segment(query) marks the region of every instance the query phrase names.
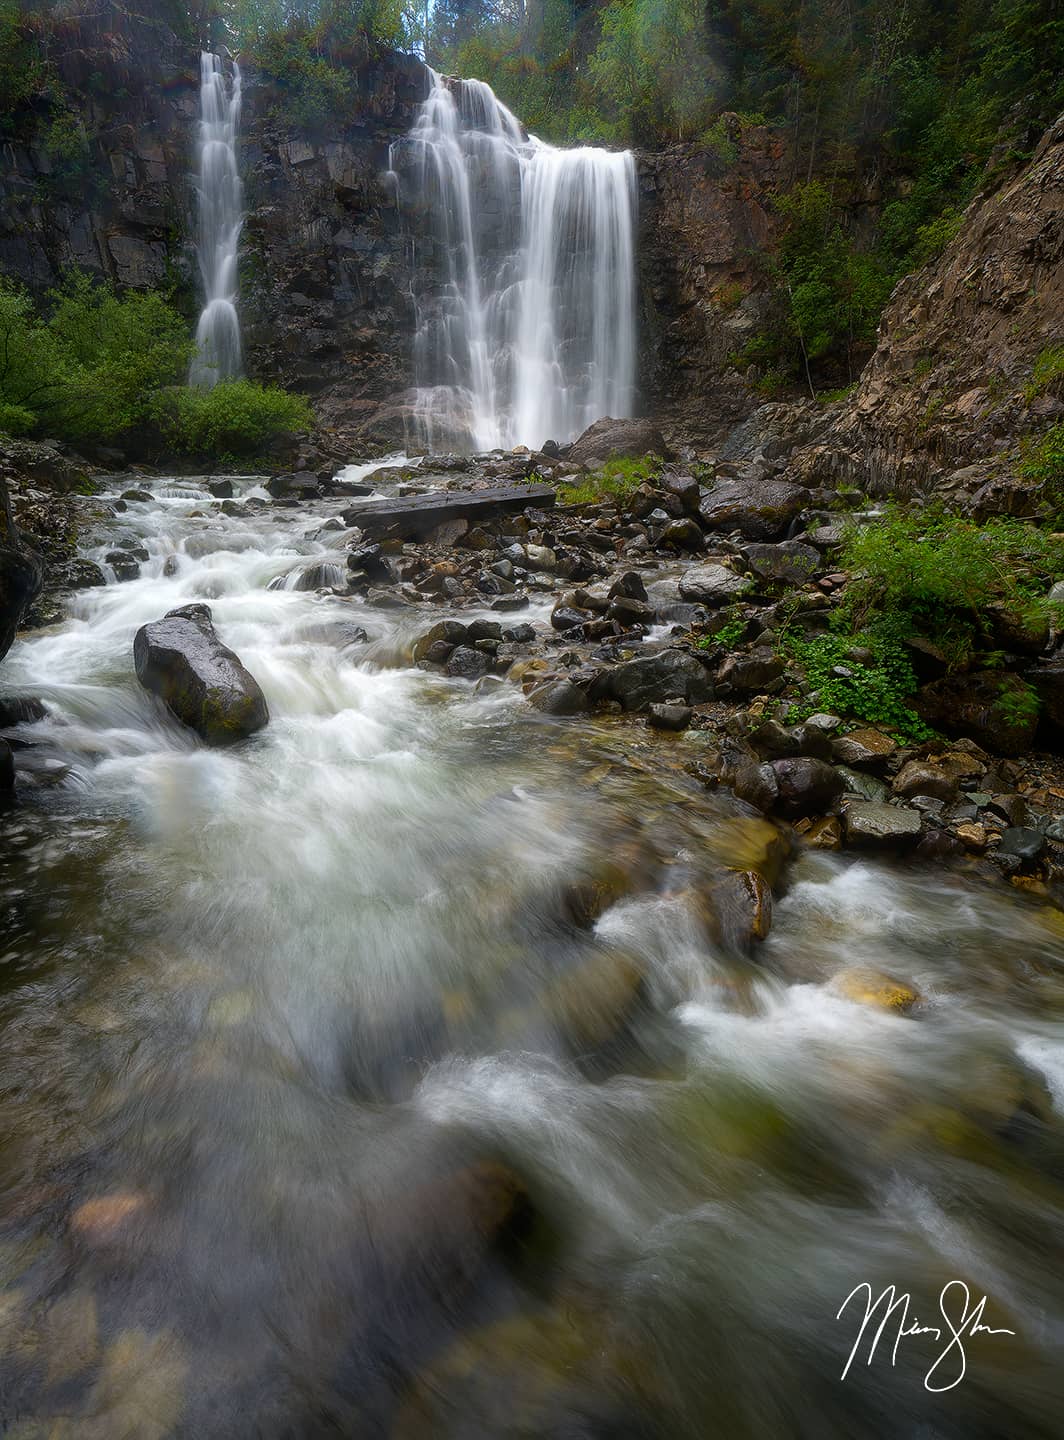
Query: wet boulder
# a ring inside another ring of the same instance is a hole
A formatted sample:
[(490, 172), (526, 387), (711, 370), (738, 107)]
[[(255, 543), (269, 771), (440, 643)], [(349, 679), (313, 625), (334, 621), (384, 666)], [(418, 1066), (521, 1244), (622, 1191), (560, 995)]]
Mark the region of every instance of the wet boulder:
[(722, 606), (736, 600), (750, 588), (750, 581), (723, 565), (714, 563), (705, 565), (693, 566), (684, 573), (679, 582), (678, 593), (683, 600), (713, 607)]
[(681, 700), (689, 706), (713, 699), (714, 691), (711, 676), (703, 664), (691, 654), (681, 649), (670, 648), (620, 664), (607, 672), (598, 683), (593, 699), (616, 699), (626, 711), (643, 711), (653, 703)]
[(756, 693), (775, 686), (783, 675), (785, 666), (782, 658), (770, 646), (759, 646), (747, 653), (733, 653), (726, 658), (718, 674), (718, 681), (721, 686), (728, 685), (737, 693)]
[(266, 700), (259, 686), (237, 656), (222, 643), (215, 632), (210, 608), (196, 603), (170, 612), (161, 620), (141, 627), (134, 638), (134, 662), (141, 685), (164, 701), (171, 713), (210, 745), (221, 746), (236, 742), (262, 729), (270, 719)]
[(830, 808), (844, 791), (844, 780), (829, 764), (815, 758), (798, 757), (776, 760), (771, 766), (778, 789), (777, 807), (785, 814), (792, 817), (821, 814)]
[(843, 814), (847, 844), (858, 848), (894, 850), (913, 844), (920, 838), (922, 826), (921, 814), (914, 808), (864, 800), (854, 800), (845, 802)]
[(815, 577), (823, 569), (818, 550), (796, 539), (775, 544), (756, 543), (746, 546), (743, 553), (750, 569), (760, 578), (767, 581), (801, 585)]
[(799, 486), (779, 480), (762, 480), (750, 482), (728, 482), (714, 488), (703, 502), (700, 510), (703, 526), (712, 531), (738, 531), (747, 539), (757, 541), (774, 541), (780, 539), (808, 502), (808, 493)]
[(5, 537), (0, 544), (0, 657), (6, 654), (14, 640), (20, 621), (43, 587), (44, 567), (41, 557), (20, 542), (12, 532), (10, 539)]

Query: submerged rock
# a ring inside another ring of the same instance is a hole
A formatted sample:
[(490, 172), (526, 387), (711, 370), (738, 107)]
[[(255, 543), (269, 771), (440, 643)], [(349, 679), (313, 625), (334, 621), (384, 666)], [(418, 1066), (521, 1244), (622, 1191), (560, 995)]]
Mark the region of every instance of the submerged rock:
[(173, 715), (181, 722), (197, 732), (206, 743), (219, 746), (231, 744), (263, 728), (269, 722), (268, 706), (260, 687), (236, 655), (219, 640), (213, 626), (210, 608), (204, 605), (191, 605), (171, 611), (160, 621), (141, 627), (134, 640), (134, 660), (140, 684), (163, 700)]

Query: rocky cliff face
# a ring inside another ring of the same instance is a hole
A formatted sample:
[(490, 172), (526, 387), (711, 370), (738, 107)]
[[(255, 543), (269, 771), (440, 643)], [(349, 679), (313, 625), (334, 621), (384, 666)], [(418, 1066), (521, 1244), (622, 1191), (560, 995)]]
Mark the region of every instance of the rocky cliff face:
[(707, 147), (686, 145), (639, 155), (639, 275), (641, 306), (641, 378), (644, 403), (669, 430), (696, 444), (711, 444), (759, 403), (730, 358), (763, 323), (766, 301), (764, 257), (774, 246), (777, 228), (769, 197), (789, 181), (790, 162), (782, 135), (763, 126), (741, 130), (737, 117), (724, 117), (730, 137), (725, 156)]
[[(240, 306), (250, 372), (310, 392), (337, 449), (377, 448), (401, 440), (414, 328), (409, 230), (418, 217), (401, 215), (388, 176), (390, 144), (408, 132), (427, 87), (424, 69), (414, 57), (375, 53), (367, 49), (344, 59), (353, 83), (345, 110), (314, 124), (276, 80), (245, 65), (240, 149), (247, 213), (242, 240)], [(76, 0), (51, 18), (41, 42), (69, 109), (46, 105), (20, 116), (0, 162), (0, 270), (42, 293), (75, 266), (126, 287), (172, 284), (191, 321), (199, 302), (194, 246), (194, 144), (199, 102), (199, 47), (157, 21), (114, 6), (95, 9)], [(758, 254), (773, 243), (774, 225), (766, 197), (784, 178), (783, 144), (768, 129), (735, 130), (725, 160), (711, 149), (685, 146), (639, 157), (640, 216), (641, 386), (644, 409), (663, 414), (694, 439), (719, 434), (756, 403), (728, 361), (760, 319)]]
[(357, 69), (353, 106), (321, 132), (291, 119), (283, 91), (252, 71), (244, 76), (245, 118), (242, 152), (248, 210), (241, 255), (241, 305), (248, 353), (255, 372), (313, 394), (324, 425), (350, 437), (360, 432), (387, 399), (408, 385), (414, 319), (403, 224), (388, 177), (389, 145), (408, 131), (427, 87), (424, 69), (413, 57), (365, 55)]
[(1032, 383), (1038, 357), (1063, 338), (1064, 299), (1064, 115), (1046, 133), (1029, 164), (1004, 184), (974, 200), (955, 239), (934, 263), (900, 282), (882, 319), (877, 348), (849, 402), (834, 416), (828, 440), (796, 456), (798, 467), (836, 477), (849, 475), (883, 493), (928, 489), (970, 497), (978, 509), (1027, 513), (1036, 501), (1035, 488), (1017, 475), (1017, 462), (1024, 437), (1036, 436), (1064, 415), (1064, 386), (1041, 388)]
[(190, 147), (198, 106), (199, 54), (159, 21), (109, 5), (90, 9), (68, 7), (51, 18), (40, 43), (69, 109), (48, 105), (15, 117), (14, 136), (0, 149), (0, 271), (41, 292), (74, 266), (125, 286), (146, 287), (172, 280), (192, 285), (194, 254), (188, 239)]

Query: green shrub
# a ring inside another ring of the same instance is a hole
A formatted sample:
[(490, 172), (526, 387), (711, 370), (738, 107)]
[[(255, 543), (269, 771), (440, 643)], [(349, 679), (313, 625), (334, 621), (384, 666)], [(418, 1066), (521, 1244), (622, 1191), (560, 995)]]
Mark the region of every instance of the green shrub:
[(152, 392), (182, 376), (192, 347), (187, 322), (158, 292), (131, 292), (120, 298), (109, 286), (95, 284), (82, 274), (74, 273), (61, 289), (49, 295), (53, 313), (46, 319), (38, 313), (30, 296), (14, 283), (0, 279), (0, 405), (10, 408), (23, 433), (33, 428), (73, 441), (112, 439), (140, 423), (145, 417)]
[(109, 286), (95, 284), (77, 272), (51, 298), (55, 306), (47, 325), (62, 377), (57, 396), (49, 403), (44, 417), (50, 429), (70, 439), (112, 439), (140, 423), (147, 416), (152, 392), (177, 380), (184, 375), (192, 348), (188, 323), (158, 292), (129, 292), (120, 298)]
[(246, 379), (221, 383), (209, 390), (180, 387), (160, 392), (152, 401), (152, 416), (164, 440), (175, 450), (204, 455), (252, 455), (284, 433), (307, 430), (313, 425), (313, 413), (307, 399), (277, 387), (259, 385)]
[(614, 459), (606, 462), (601, 472), (591, 474), (579, 484), (559, 487), (558, 498), (563, 504), (578, 505), (601, 502), (607, 499), (625, 500), (633, 495), (642, 483), (657, 473), (661, 462), (651, 456), (638, 459)]
[(32, 431), (36, 423), (36, 418), (33, 413), (24, 407), (0, 401), (0, 433), (12, 436), (25, 435)]
[(1064, 577), (1064, 543), (1038, 527), (1021, 521), (1001, 519), (982, 525), (937, 510), (909, 513), (893, 507), (877, 521), (850, 531), (840, 555), (841, 566), (855, 575), (848, 592), (845, 613), (854, 631), (880, 616), (892, 616), (911, 633), (923, 634), (937, 643), (956, 663), (966, 659), (981, 638), (987, 606), (998, 602), (1019, 620), (1045, 606), (1048, 587), (1056, 579)]

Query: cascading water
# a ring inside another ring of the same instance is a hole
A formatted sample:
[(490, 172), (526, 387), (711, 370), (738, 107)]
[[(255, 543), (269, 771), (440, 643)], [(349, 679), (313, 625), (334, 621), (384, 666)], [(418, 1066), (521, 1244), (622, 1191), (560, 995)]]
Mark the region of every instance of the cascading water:
[(223, 62), (217, 54), (201, 52), (201, 110), (197, 188), (199, 225), (197, 251), (205, 298), (196, 333), (196, 350), (190, 368), (189, 383), (209, 389), (219, 381), (240, 375), (242, 368), (240, 329), (236, 307), (237, 285), (237, 248), (243, 219), (242, 190), (237, 164), (236, 147), (241, 101), (240, 67), (233, 61), (231, 83), (227, 86)]
[(635, 175), (632, 155), (587, 147), (563, 151), (529, 136), (483, 81), (447, 79), (431, 71), (431, 88), (410, 136), (393, 155), (401, 203), (411, 212), (422, 211), (427, 224), (419, 232), (415, 258), (417, 438), (431, 448), (486, 449), (573, 439), (599, 417), (631, 415), (634, 395), (635, 337), (634, 243)]

